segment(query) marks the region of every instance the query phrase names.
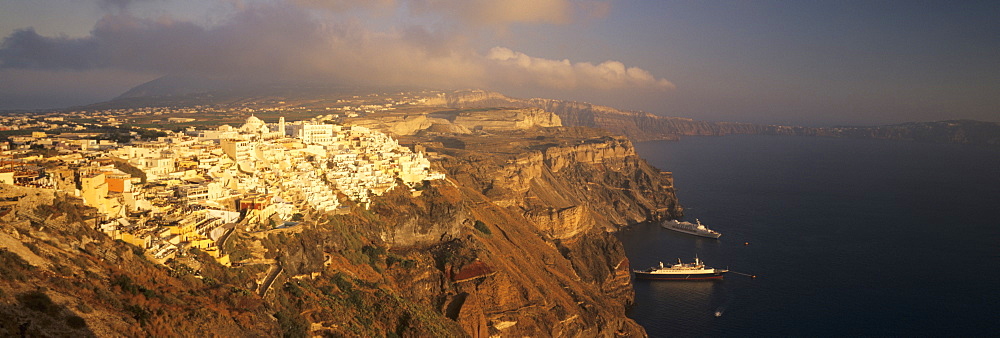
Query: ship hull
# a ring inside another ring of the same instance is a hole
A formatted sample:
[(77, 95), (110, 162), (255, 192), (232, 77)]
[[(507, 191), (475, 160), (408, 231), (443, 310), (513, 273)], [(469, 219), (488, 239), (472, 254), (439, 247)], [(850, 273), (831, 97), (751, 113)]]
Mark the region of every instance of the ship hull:
[(636, 271), (635, 275), (637, 279), (654, 280), (676, 280), (680, 281), (687, 280), (713, 280), (722, 279), (724, 272), (720, 272), (707, 274), (658, 274)]
[(662, 222), (660, 227), (670, 230), (701, 237), (717, 239), (721, 236), (721, 233), (707, 229), (700, 224), (696, 225), (688, 222), (679, 222), (675, 220), (671, 221)]
[(679, 229), (664, 225), (663, 228), (683, 233), (707, 238), (717, 239), (722, 235), (718, 233), (714, 234), (708, 233), (703, 233), (692, 231), (691, 231), (684, 229)]

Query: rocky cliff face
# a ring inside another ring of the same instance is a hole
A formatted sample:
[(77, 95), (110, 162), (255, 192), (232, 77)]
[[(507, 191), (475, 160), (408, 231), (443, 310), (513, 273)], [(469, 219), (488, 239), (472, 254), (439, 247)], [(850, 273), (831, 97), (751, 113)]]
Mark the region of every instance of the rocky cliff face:
[(349, 123), (386, 131), (394, 135), (415, 135), (423, 133), (470, 134), (474, 132), (505, 132), (535, 128), (554, 127), (563, 126), (560, 117), (553, 113), (539, 108), (485, 108), (450, 110), (402, 114), (387, 114), (375, 117), (349, 118)]
[[(412, 247), (429, 247), (430, 255), (418, 260), (433, 260), (450, 284), (441, 287), (439, 276), (432, 271), (395, 278), (421, 299), (440, 299), (446, 315), (458, 321), (471, 334), (579, 336), (642, 335), (644, 331), (624, 315), (623, 308), (633, 300), (629, 268), (622, 246), (608, 231), (639, 222), (677, 216), (681, 213), (670, 178), (638, 158), (629, 140), (594, 130), (575, 128), (553, 128), (526, 133), (461, 136), (439, 143), (410, 139), (441, 155), (440, 165), (449, 172), (449, 182), (436, 184), (421, 196), (426, 213), (399, 210), (400, 201), (372, 206), (376, 214), (403, 218), (395, 224), (448, 224), (452, 226), (431, 226), (414, 233), (411, 226), (387, 228), (390, 245), (409, 255), (423, 255)], [(410, 239), (439, 237), (442, 242), (415, 242)], [(435, 214), (452, 216), (431, 221)]]
[[(461, 199), (470, 217), (463, 222), (472, 225), (474, 236), (455, 237), (442, 247), (447, 257), (466, 257), (459, 261), (444, 263), (443, 268), (456, 282), (453, 290), (444, 290), (445, 294), (456, 294), (446, 301), (455, 318), (465, 318), (464, 327), (473, 333), (485, 326), (474, 318), (486, 319), (485, 333), (506, 335), (603, 336), (620, 334), (641, 335), (641, 329), (623, 315), (624, 305), (631, 303), (632, 295), (628, 263), (620, 243), (607, 231), (641, 221), (680, 216), (670, 179), (638, 158), (628, 140), (592, 130), (583, 131), (590, 137), (579, 137), (580, 129), (566, 128), (528, 134), (459, 137), (461, 147), (429, 146), (428, 150), (443, 153), (442, 165), (465, 197)], [(478, 262), (488, 269), (475, 271)]]
[(622, 137), (604, 137), (561, 143), (545, 143), (537, 150), (522, 153), (510, 159), (487, 177), (492, 177), (485, 191), (497, 205), (523, 210), (523, 214), (534, 222), (540, 232), (553, 239), (565, 239), (586, 232), (595, 227), (608, 231), (639, 222), (679, 216), (680, 208), (676, 202), (671, 181), (636, 155), (631, 142)]
[(561, 120), (556, 114), (536, 108), (516, 109), (495, 109), (460, 111), (454, 118), (452, 123), (471, 130), (500, 131), (506, 131), (521, 130), (536, 127), (553, 127), (562, 126)]

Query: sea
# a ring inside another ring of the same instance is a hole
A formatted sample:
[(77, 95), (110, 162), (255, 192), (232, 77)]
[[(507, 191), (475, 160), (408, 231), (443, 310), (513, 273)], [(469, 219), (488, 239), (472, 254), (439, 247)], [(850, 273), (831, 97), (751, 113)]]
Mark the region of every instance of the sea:
[(655, 224), (637, 224), (618, 232), (633, 270), (700, 258), (709, 266), (731, 270), (723, 280), (682, 282), (634, 280), (636, 300), (627, 313), (655, 337), (714, 336), (995, 336), (1000, 334), (1000, 149), (965, 145), (881, 140), (780, 136), (738, 135), (717, 137), (685, 137), (678, 141), (659, 141), (636, 143), (637, 153), (659, 169), (673, 172), (677, 195), (685, 210), (684, 220), (698, 220), (723, 234), (719, 240), (696, 237), (664, 229)]

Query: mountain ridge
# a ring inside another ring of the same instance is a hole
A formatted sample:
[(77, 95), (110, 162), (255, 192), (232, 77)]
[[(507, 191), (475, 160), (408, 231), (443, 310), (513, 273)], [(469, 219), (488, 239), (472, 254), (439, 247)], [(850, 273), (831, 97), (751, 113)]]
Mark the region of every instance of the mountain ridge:
[[(951, 120), (924, 122), (907, 122), (895, 124), (868, 126), (809, 127), (786, 125), (701, 121), (689, 118), (662, 116), (642, 111), (626, 110), (583, 102), (540, 98), (520, 99), (489, 90), (469, 89), (446, 92), (443, 105), (454, 108), (489, 108), (500, 107), (523, 108), (538, 108), (557, 114), (566, 126), (581, 126), (604, 129), (627, 137), (638, 142), (654, 140), (676, 140), (683, 136), (719, 136), (737, 134), (866, 138), (926, 142), (968, 144), (995, 146), (1000, 144), (1000, 123), (970, 120)], [(328, 83), (299, 83), (231, 78), (227, 79), (190, 75), (167, 75), (136, 86), (112, 100), (81, 107), (87, 109), (99, 109), (146, 106), (156, 103), (167, 106), (206, 104), (225, 102), (240, 102), (255, 97), (259, 99), (285, 99), (341, 95), (353, 95), (369, 92), (416, 89), (409, 87), (381, 88), (352, 86)]]
[(454, 108), (479, 108), (489, 106), (531, 107), (544, 109), (559, 115), (565, 125), (600, 128), (615, 133), (627, 136), (635, 141), (666, 140), (676, 140), (683, 136), (720, 136), (734, 134), (778, 135), (789, 136), (816, 136), (885, 139), (894, 140), (1000, 146), (1000, 123), (971, 120), (952, 120), (925, 122), (910, 122), (886, 125), (850, 127), (809, 127), (757, 124), (734, 122), (709, 122), (680, 117), (666, 117), (640, 111), (625, 111), (610, 107), (581, 102), (537, 98), (525, 99), (511, 98), (499, 93), (480, 90), (466, 90), (448, 93), (445, 104)]

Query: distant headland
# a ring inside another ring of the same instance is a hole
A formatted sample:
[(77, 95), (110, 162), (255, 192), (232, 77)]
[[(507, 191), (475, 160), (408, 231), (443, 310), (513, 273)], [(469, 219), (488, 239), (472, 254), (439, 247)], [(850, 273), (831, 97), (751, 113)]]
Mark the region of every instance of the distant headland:
[(930, 122), (911, 122), (899, 124), (872, 126), (809, 127), (778, 125), (769, 125), (733, 122), (709, 122), (680, 117), (666, 117), (640, 111), (625, 111), (610, 107), (581, 102), (537, 98), (527, 99), (512, 98), (496, 92), (476, 90), (450, 92), (447, 97), (447, 105), (451, 107), (495, 107), (499, 106), (522, 107), (537, 107), (557, 114), (566, 126), (583, 126), (599, 128), (626, 136), (636, 141), (661, 140), (675, 140), (682, 136), (719, 136), (733, 134), (785, 135), (866, 138), (926, 142), (1000, 146), (1000, 123), (969, 120), (953, 120)]

